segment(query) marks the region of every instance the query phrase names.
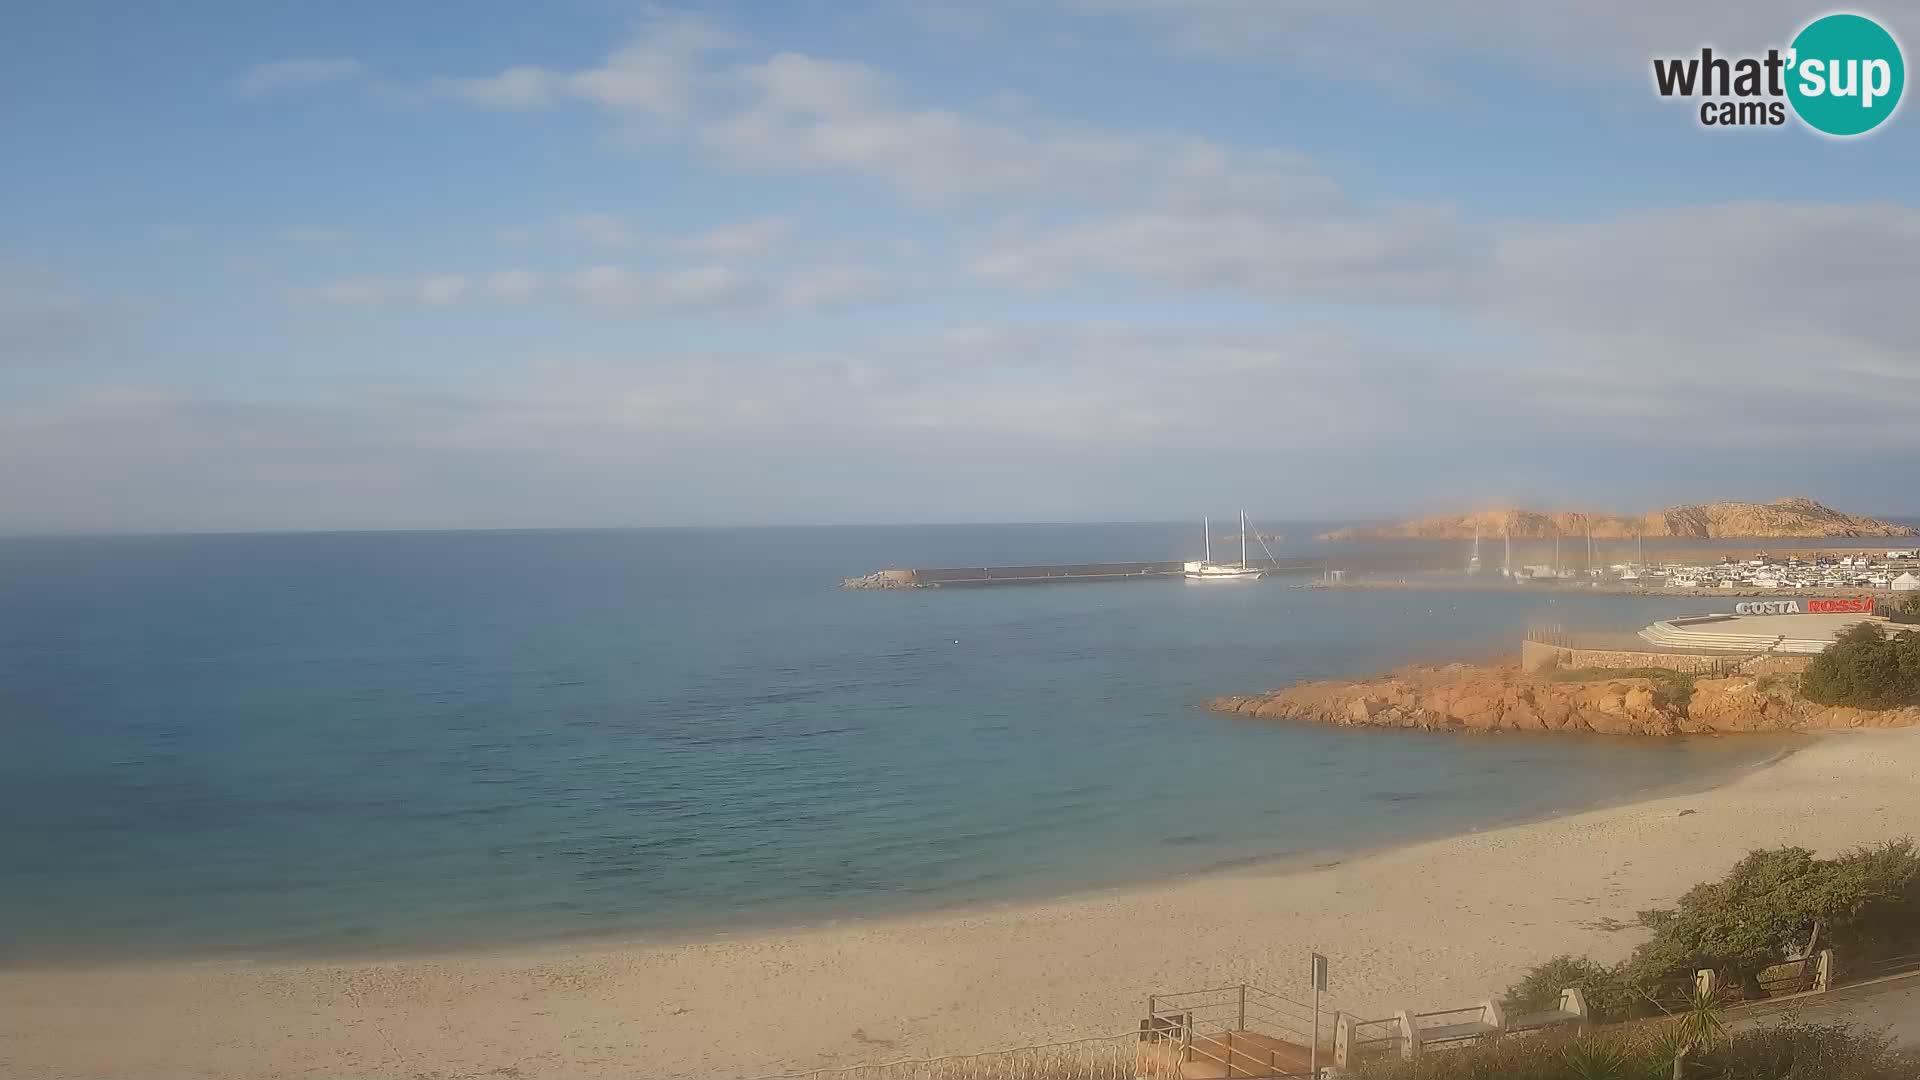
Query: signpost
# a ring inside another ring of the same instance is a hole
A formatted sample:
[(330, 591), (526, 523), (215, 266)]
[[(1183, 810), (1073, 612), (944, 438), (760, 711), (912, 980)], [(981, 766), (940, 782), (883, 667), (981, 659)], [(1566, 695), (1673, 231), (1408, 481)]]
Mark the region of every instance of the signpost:
[(1310, 1075), (1318, 1080), (1319, 1076), (1317, 1060), (1321, 994), (1328, 989), (1328, 958), (1316, 952), (1311, 954), (1311, 978), (1313, 993), (1313, 1031), (1309, 1049), (1310, 1059)]

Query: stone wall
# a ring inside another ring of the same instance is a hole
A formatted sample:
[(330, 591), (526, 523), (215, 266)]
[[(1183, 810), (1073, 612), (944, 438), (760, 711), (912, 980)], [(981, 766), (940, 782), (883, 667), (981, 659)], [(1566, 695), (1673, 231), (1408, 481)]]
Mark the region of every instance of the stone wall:
[(1520, 659), (1523, 670), (1533, 672), (1555, 667), (1566, 669), (1592, 668), (1611, 669), (1654, 667), (1694, 674), (1796, 674), (1804, 672), (1812, 657), (1804, 655), (1733, 654), (1717, 655), (1670, 653), (1616, 649), (1580, 649), (1528, 640), (1522, 642)]

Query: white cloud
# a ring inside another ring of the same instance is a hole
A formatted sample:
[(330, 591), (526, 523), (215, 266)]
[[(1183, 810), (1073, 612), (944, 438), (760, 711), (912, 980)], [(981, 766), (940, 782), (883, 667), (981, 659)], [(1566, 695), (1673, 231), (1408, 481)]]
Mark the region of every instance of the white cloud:
[(447, 274), (427, 277), (420, 281), (418, 294), (421, 304), (433, 307), (449, 306), (468, 294), (469, 282), (465, 275)]
[(540, 68), (521, 66), (506, 69), (493, 76), (461, 78), (445, 78), (436, 81), (435, 86), (440, 93), (480, 106), (514, 109), (543, 107), (552, 104), (562, 96), (565, 80)]
[(391, 306), (400, 307), (447, 307), (470, 295), (471, 283), (467, 276), (456, 274), (439, 274), (412, 278), (353, 277), (289, 289), (288, 298), (297, 304), (320, 306), (353, 307)]
[(697, 142), (729, 165), (757, 169), (840, 171), (872, 177), (914, 198), (942, 201), (975, 196), (1020, 194), (1086, 202), (1145, 197), (1275, 201), (1311, 199), (1324, 195), (1330, 185), (1305, 159), (1288, 153), (1236, 150), (1204, 138), (1149, 132), (1124, 132), (1018, 117), (986, 117), (953, 110), (905, 105), (897, 100), (887, 79), (865, 66), (787, 53), (733, 70), (745, 93), (741, 107), (706, 118), (694, 131)]
[(538, 273), (527, 271), (501, 271), (487, 276), (484, 285), (486, 292), (493, 297), (508, 300), (524, 300), (533, 297), (541, 288), (544, 279)]
[(1352, 206), (1339, 213), (1153, 212), (1106, 217), (1051, 229), (1011, 228), (972, 263), (973, 272), (984, 279), (1040, 287), (1062, 287), (1100, 275), (1135, 276), (1190, 291), (1221, 291), (1273, 297), (1301, 297), (1365, 303), (1458, 303), (1484, 286), (1488, 254), (1481, 232), (1445, 209), (1389, 209), (1371, 212)]
[(100, 298), (76, 288), (55, 275), (39, 269), (0, 263), (0, 369), (15, 367), (56, 367), (96, 334), (101, 324), (109, 317), (109, 305)]
[(567, 280), (568, 287), (576, 297), (609, 313), (630, 315), (669, 312), (688, 312), (754, 306), (762, 302), (763, 286), (728, 267), (701, 266), (658, 272), (635, 271), (612, 265), (599, 265), (576, 272)]
[(781, 245), (791, 233), (794, 224), (791, 218), (780, 216), (766, 216), (713, 228), (682, 239), (678, 245), (690, 252), (722, 257), (742, 257), (764, 255)]
[(790, 238), (796, 224), (792, 216), (764, 215), (685, 232), (676, 220), (653, 222), (636, 213), (596, 211), (568, 214), (547, 224), (512, 226), (494, 231), (499, 242), (516, 247), (530, 246), (544, 239), (558, 239), (609, 251), (675, 252), (715, 258), (735, 259), (765, 257), (779, 249)]
[(722, 67), (713, 55), (741, 43), (692, 16), (679, 16), (650, 22), (634, 40), (596, 67), (573, 71), (521, 67), (484, 79), (441, 79), (434, 86), (441, 94), (485, 106), (536, 108), (574, 101), (599, 106), (617, 125), (646, 120), (681, 136), (726, 165), (755, 170), (843, 172), (868, 177), (919, 200), (939, 200), (1017, 194), (1080, 202), (1144, 197), (1251, 206), (1325, 198), (1334, 187), (1306, 158), (1292, 153), (1229, 147), (1213, 140), (1171, 133), (1112, 130), (1000, 110), (991, 115), (903, 102), (891, 78), (870, 66), (786, 51)]
[(235, 89), (242, 96), (252, 98), (266, 97), (285, 91), (356, 80), (365, 75), (366, 69), (359, 61), (345, 58), (299, 58), (258, 64), (246, 70), (235, 82)]
[(627, 215), (601, 212), (572, 215), (561, 220), (559, 227), (561, 232), (591, 246), (610, 249), (637, 248), (648, 241), (648, 232)]
[(701, 61), (706, 55), (729, 48), (735, 43), (732, 36), (696, 16), (679, 14), (657, 14), (645, 20), (633, 39), (596, 67), (568, 72), (533, 66), (513, 66), (490, 76), (440, 78), (430, 88), (440, 95), (484, 107), (528, 110), (573, 100), (627, 113), (677, 119), (692, 108), (701, 78)]
[(622, 317), (682, 316), (721, 311), (755, 312), (802, 311), (879, 300), (900, 295), (913, 285), (901, 275), (872, 268), (836, 264), (786, 269), (777, 274), (749, 274), (719, 263), (667, 268), (635, 268), (612, 264), (597, 264), (567, 273), (547, 274), (524, 270), (508, 270), (479, 275), (453, 273), (401, 278), (358, 276), (287, 289), (287, 299), (300, 306), (360, 308), (377, 307), (430, 310), (484, 302), (521, 303), (539, 300), (579, 303), (606, 315)]
[(868, 303), (901, 296), (913, 290), (918, 283), (899, 273), (859, 266), (831, 265), (805, 268), (777, 285), (774, 295), (775, 306), (792, 310), (810, 310), (859, 303)]
[[(1851, 506), (1882, 499), (1920, 444), (1915, 387), (1804, 381), (1786, 397), (1767, 384), (1614, 379), (1606, 368), (1540, 369), (1524, 349), (1419, 346), (1333, 328), (1214, 332), (1114, 327), (984, 327), (848, 342), (831, 349), (719, 354), (670, 352), (533, 363), (514, 373), (339, 385), (298, 399), (210, 397), (136, 383), (79, 394), (0, 401), (0, 500), (14, 510), (14, 527), (312, 527), (709, 522), (737, 513), (754, 520), (977, 519), (1014, 512), (1043, 518), (1160, 515), (1217, 502), (1347, 513), (1456, 492), (1484, 495), (1490, 472), (1545, 494), (1602, 490), (1649, 502), (1760, 487), (1762, 496), (1805, 490)], [(594, 283), (623, 299), (628, 280), (599, 274)]]

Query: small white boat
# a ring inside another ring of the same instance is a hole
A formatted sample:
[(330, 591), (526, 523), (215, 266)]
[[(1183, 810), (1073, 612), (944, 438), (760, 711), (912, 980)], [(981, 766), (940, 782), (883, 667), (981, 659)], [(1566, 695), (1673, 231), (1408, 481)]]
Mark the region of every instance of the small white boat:
[(1264, 571), (1247, 565), (1246, 542), (1248, 531), (1246, 516), (1242, 511), (1240, 532), (1241, 548), (1241, 559), (1238, 565), (1214, 563), (1211, 558), (1210, 519), (1203, 519), (1203, 530), (1206, 535), (1205, 558), (1199, 561), (1189, 561), (1184, 564), (1184, 576), (1189, 580), (1219, 581), (1256, 580), (1264, 576)]

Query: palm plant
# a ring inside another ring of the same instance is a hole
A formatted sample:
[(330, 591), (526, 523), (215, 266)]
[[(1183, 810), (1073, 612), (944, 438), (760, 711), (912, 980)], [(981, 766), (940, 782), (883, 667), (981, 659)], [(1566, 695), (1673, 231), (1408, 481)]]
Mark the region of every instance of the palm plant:
[(1723, 1016), (1721, 997), (1717, 992), (1706, 987), (1697, 985), (1682, 1002), (1680, 1011), (1674, 1015), (1673, 1025), (1679, 1038), (1692, 1049), (1704, 1049), (1725, 1041), (1727, 1037), (1727, 1029)]
[(1631, 1058), (1625, 1049), (1617, 1042), (1583, 1037), (1565, 1049), (1564, 1054), (1568, 1080), (1633, 1080), (1630, 1072)]

